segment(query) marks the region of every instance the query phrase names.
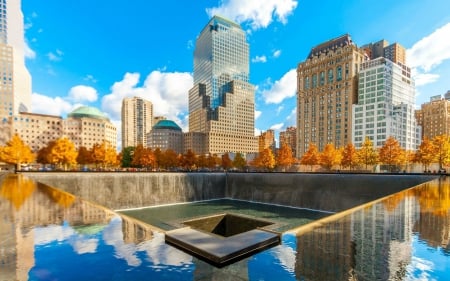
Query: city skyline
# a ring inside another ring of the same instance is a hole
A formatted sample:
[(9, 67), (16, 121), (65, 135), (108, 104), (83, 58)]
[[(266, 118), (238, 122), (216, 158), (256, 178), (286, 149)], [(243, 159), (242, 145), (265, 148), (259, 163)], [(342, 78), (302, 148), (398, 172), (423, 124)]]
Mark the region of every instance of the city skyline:
[[(154, 103), (155, 115), (163, 115), (174, 121), (187, 131), (188, 91), (193, 85), (193, 60), (194, 42), (203, 26), (213, 14), (220, 14), (239, 23), (247, 33), (250, 50), (250, 83), (257, 86), (255, 97), (255, 134), (272, 128), (277, 132), (295, 124), (296, 94), (296, 68), (298, 63), (304, 60), (313, 46), (346, 33), (350, 34), (358, 46), (384, 39), (402, 44), (407, 50), (407, 63), (415, 72), (417, 89), (416, 106), (428, 101), (430, 96), (444, 94), (450, 87), (444, 80), (450, 75), (449, 44), (445, 38), (450, 37), (450, 16), (445, 13), (445, 0), (430, 6), (417, 1), (380, 2), (367, 13), (362, 3), (350, 2), (345, 6), (331, 2), (326, 3), (319, 9), (311, 2), (287, 1), (258, 1), (259, 6), (250, 1), (208, 1), (204, 3), (181, 3), (169, 1), (164, 3), (148, 3), (138, 1), (133, 5), (122, 7), (119, 2), (105, 2), (68, 4), (62, 5), (55, 0), (43, 5), (24, 0), (22, 4), (26, 30), (25, 35), (28, 48), (26, 62), (33, 79), (32, 112), (64, 116), (78, 105), (96, 106), (106, 113), (120, 129), (120, 106), (123, 98), (138, 95)], [(110, 15), (120, 15), (120, 20)]]

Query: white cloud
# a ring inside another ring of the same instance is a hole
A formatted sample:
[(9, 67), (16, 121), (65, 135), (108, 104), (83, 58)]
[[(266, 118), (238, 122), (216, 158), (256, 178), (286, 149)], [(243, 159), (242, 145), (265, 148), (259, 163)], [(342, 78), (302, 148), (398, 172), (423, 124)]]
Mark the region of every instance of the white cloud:
[(289, 16), (297, 6), (297, 1), (291, 0), (222, 0), (219, 5), (220, 6), (206, 9), (207, 14), (211, 17), (215, 15), (222, 15), (239, 23), (249, 23), (254, 31), (260, 28), (266, 28), (274, 19), (279, 21), (284, 24), (287, 22), (287, 16)]
[(254, 132), (254, 136), (258, 136), (261, 135), (262, 130), (255, 127)]
[(97, 99), (98, 95), (96, 89), (93, 88), (89, 86), (79, 85), (72, 87), (69, 92), (69, 99), (75, 102), (81, 102), (85, 101), (90, 102), (95, 102)]
[(29, 45), (27, 41), (25, 39), (24, 50), (24, 54), (25, 58), (30, 59), (35, 59), (36, 55), (35, 51), (32, 50)]
[(47, 55), (47, 57), (48, 57), (50, 61), (61, 61), (62, 59), (63, 54), (64, 54), (61, 50), (57, 49), (53, 54), (53, 52), (49, 52)]
[(273, 57), (276, 58), (278, 58), (281, 54), (281, 50), (275, 50), (273, 53)]
[(277, 104), (281, 103), (284, 99), (289, 98), (295, 96), (296, 92), (297, 78), (296, 69), (291, 69), (279, 80), (274, 83), (270, 83), (270, 88), (262, 91), (262, 93), (265, 103), (270, 103)]
[(136, 96), (141, 97), (152, 102), (155, 116), (162, 115), (174, 121), (182, 127), (186, 125), (183, 122), (187, 119), (183, 118), (188, 109), (188, 92), (193, 84), (193, 79), (191, 73), (182, 73), (178, 72), (170, 73), (165, 73), (158, 71), (152, 71), (146, 78), (142, 86), (138, 86), (141, 76), (137, 73), (126, 73), (122, 81), (115, 82), (111, 89), (111, 93), (102, 97), (102, 110), (109, 114), (112, 120), (120, 120), (121, 116), (121, 106), (123, 98)]
[(413, 76), (416, 81), (416, 86), (421, 86), (435, 81), (439, 79), (439, 75), (430, 73), (429, 72), (446, 60), (450, 59), (450, 23), (449, 23), (437, 29), (432, 33), (415, 43), (411, 48), (407, 50), (408, 65), (413, 69)]
[(284, 106), (282, 105), (278, 107), (276, 111), (277, 115), (281, 114), (280, 113), (284, 108)]
[(290, 113), (287, 117), (285, 123), (286, 127), (291, 126), (296, 126), (297, 114), (297, 107), (295, 107)]
[(87, 74), (83, 79), (83, 80), (88, 81), (94, 83), (98, 82), (97, 81), (97, 79), (95, 79), (93, 75), (89, 74)]
[(35, 113), (45, 114), (52, 115), (61, 116), (69, 112), (76, 107), (73, 105), (64, 99), (60, 97), (54, 97), (54, 98), (37, 93), (32, 93), (32, 111)]
[(251, 61), (255, 63), (259, 63), (259, 62), (263, 63), (267, 62), (267, 57), (264, 55), (260, 56), (256, 56), (254, 59), (253, 57)]
[(262, 112), (260, 111), (255, 110), (254, 119), (256, 120), (261, 116)]
[(283, 128), (284, 124), (285, 123), (278, 123), (273, 125), (269, 128), (272, 130), (278, 131), (279, 130)]

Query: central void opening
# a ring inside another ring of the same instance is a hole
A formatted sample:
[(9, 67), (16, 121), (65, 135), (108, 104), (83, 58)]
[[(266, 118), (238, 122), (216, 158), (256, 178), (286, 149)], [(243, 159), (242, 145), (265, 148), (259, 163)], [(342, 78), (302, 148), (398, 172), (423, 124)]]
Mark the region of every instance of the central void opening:
[[(242, 222), (243, 227), (247, 228), (259, 228), (280, 233), (328, 216), (333, 213), (277, 205), (230, 199), (219, 199), (215, 200), (192, 202), (188, 202), (179, 204), (154, 206), (144, 208), (125, 210), (119, 212), (142, 221), (166, 231), (182, 228), (187, 226), (198, 229), (202, 231), (213, 233), (212, 231), (215, 219), (223, 225), (227, 223), (229, 220)], [(226, 214), (233, 217), (226, 218), (222, 221), (220, 216), (224, 216)], [(212, 226), (200, 226), (205, 223), (205, 219)], [(240, 225), (241, 223), (231, 223), (231, 225)], [(249, 218), (252, 220), (244, 220), (244, 218)], [(218, 229), (221, 228), (219, 224)]]
[(273, 222), (264, 221), (253, 218), (238, 215), (230, 214), (221, 214), (219, 215), (211, 216), (190, 220), (182, 223), (193, 228), (215, 234), (224, 237), (228, 237), (262, 227), (268, 226), (274, 224)]

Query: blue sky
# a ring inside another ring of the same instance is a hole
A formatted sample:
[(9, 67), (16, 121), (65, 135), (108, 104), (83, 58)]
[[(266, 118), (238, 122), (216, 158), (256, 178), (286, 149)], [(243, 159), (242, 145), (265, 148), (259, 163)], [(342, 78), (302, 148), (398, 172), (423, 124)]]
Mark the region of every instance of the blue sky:
[(64, 116), (79, 105), (95, 106), (107, 113), (120, 132), (120, 109), (122, 98), (130, 96), (140, 96), (153, 102), (155, 115), (163, 115), (177, 122), (186, 131), (188, 127), (188, 91), (192, 86), (193, 54), (196, 37), (213, 14), (218, 14), (240, 23), (247, 32), (250, 45), (250, 82), (256, 86), (255, 98), (256, 108), (255, 134), (270, 129), (283, 130), (288, 126), (295, 126), (296, 95), (296, 68), (298, 63), (304, 60), (313, 46), (346, 33), (350, 34), (358, 46), (384, 39), (402, 44), (408, 51), (407, 63), (413, 68), (417, 85), (416, 106), (428, 101), (430, 96), (444, 94), (450, 87), (450, 3), (446, 0), (423, 1), (419, 0), (342, 1), (246, 0), (215, 0), (187, 1), (171, 0), (159, 1), (135, 0), (127, 2), (115, 0), (66, 0), (48, 0), (44, 1), (22, 0), (27, 48), (26, 63), (33, 79), (32, 112)]

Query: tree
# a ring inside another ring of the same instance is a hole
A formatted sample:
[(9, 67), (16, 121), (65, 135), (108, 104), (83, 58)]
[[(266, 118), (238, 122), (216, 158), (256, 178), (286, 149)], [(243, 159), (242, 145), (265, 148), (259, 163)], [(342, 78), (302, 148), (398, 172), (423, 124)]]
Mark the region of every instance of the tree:
[(104, 167), (108, 165), (117, 165), (117, 155), (115, 149), (107, 141), (103, 141), (103, 142), (99, 144), (97, 143), (92, 147), (91, 152), (93, 161), (97, 166), (100, 165)]
[(271, 149), (269, 148), (265, 148), (264, 150), (260, 152), (258, 156), (252, 161), (252, 165), (258, 168), (266, 170), (272, 170), (275, 166), (275, 157)]
[(50, 148), (53, 146), (55, 141), (50, 141), (46, 146), (42, 148), (37, 152), (37, 156), (36, 160), (37, 162), (45, 165), (46, 164), (51, 164), (49, 157), (50, 152)]
[(427, 171), (431, 163), (436, 160), (436, 149), (432, 142), (427, 138), (424, 138), (421, 143), (418, 150), (417, 150), (415, 159), (424, 166), (424, 170)]
[(93, 163), (93, 161), (91, 153), (86, 147), (82, 146), (78, 148), (78, 154), (76, 160), (78, 164), (84, 165)]
[(122, 149), (122, 159), (121, 163), (122, 167), (131, 167), (132, 165), (132, 161), (135, 148), (136, 147), (129, 146)]
[(76, 165), (77, 163), (76, 158), (77, 160), (78, 153), (72, 141), (65, 137), (56, 140), (50, 147), (48, 157), (51, 163), (65, 168), (63, 169), (67, 171), (67, 166)]
[(231, 169), (233, 165), (232, 164), (232, 160), (230, 158), (228, 153), (224, 153), (226, 154), (223, 154), (221, 158), (222, 160), (221, 162), (221, 166), (226, 170)]
[(363, 164), (365, 165), (365, 168), (367, 171), (368, 165), (373, 165), (377, 163), (378, 163), (378, 154), (376, 150), (373, 146), (373, 144), (371, 140), (367, 137), (366, 137), (364, 143), (363, 141), (362, 147), (358, 150), (357, 151), (358, 161)]
[(27, 164), (32, 162), (35, 160), (35, 156), (31, 150), (31, 148), (22, 141), (19, 135), (15, 134), (6, 144), (6, 145), (0, 148), (0, 160), (6, 163), (11, 164), (15, 166), (15, 172), (20, 171), (20, 164)]
[(379, 154), (379, 159), (381, 163), (388, 165), (389, 172), (392, 172), (394, 167), (400, 165), (404, 162), (405, 152), (400, 146), (398, 142), (394, 137), (390, 136), (391, 137), (387, 138), (384, 144), (380, 149)]
[(308, 150), (303, 155), (300, 160), (300, 163), (304, 165), (310, 165), (312, 171), (314, 165), (320, 164), (319, 163), (319, 153), (316, 145), (310, 142)]
[(178, 165), (178, 161), (177, 157), (178, 157), (177, 153), (173, 150), (172, 149), (168, 149), (163, 153), (162, 154), (162, 159), (161, 163), (162, 167), (166, 169), (170, 169), (175, 167)]
[(181, 166), (182, 166), (187, 169), (193, 169), (196, 167), (196, 163), (197, 161), (195, 152), (189, 149), (186, 153), (182, 155), (181, 160)]
[(348, 143), (344, 148), (342, 152), (342, 157), (341, 164), (344, 168), (349, 167), (352, 171), (359, 163), (357, 155), (357, 152), (354, 145), (352, 143)]
[(203, 154), (201, 155), (199, 155), (197, 159), (197, 166), (201, 168), (209, 167), (208, 166), (207, 157)]
[(235, 156), (235, 157), (232, 164), (233, 164), (234, 167), (240, 170), (243, 170), (247, 164), (246, 161), (243, 157), (241, 153), (237, 153)]
[(328, 170), (331, 170), (333, 166), (338, 165), (340, 165), (342, 157), (342, 156), (339, 150), (335, 148), (333, 144), (330, 143), (325, 146), (324, 150), (319, 156), (319, 162), (321, 166)]
[(284, 171), (287, 169), (289, 169), (291, 165), (295, 163), (295, 159), (292, 154), (292, 150), (290, 146), (286, 143), (282, 143), (282, 144), (277, 154), (276, 161), (277, 165)]
[(136, 148), (133, 155), (132, 163), (131, 163), (133, 166), (149, 168), (156, 166), (156, 159), (154, 155), (152, 150), (149, 148), (144, 148), (142, 144), (139, 144)]
[(439, 169), (443, 169), (443, 166), (446, 166), (450, 164), (450, 141), (448, 136), (446, 135), (441, 135), (433, 138), (432, 142), (436, 150), (436, 157), (439, 164)]

